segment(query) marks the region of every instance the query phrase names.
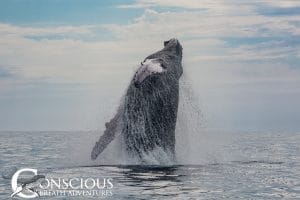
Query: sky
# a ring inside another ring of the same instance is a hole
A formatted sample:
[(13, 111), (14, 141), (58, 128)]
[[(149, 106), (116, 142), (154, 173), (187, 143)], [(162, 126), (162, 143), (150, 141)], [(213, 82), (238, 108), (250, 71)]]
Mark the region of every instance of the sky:
[(18, 130), (22, 131), (39, 130), (94, 130), (102, 126), (103, 122), (109, 120), (114, 113), (138, 64), (148, 55), (162, 48), (164, 40), (177, 37), (183, 46), (183, 58), (184, 78), (191, 81), (203, 115), (202, 127), (230, 130), (300, 131), (300, 0), (230, 0), (226, 1), (220, 0), (121, 0), (114, 1), (100, 0), (0, 0), (0, 130)]

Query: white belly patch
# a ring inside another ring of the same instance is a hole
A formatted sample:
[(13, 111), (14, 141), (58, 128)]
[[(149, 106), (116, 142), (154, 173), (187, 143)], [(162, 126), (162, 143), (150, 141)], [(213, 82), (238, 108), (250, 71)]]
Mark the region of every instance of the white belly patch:
[(152, 74), (161, 73), (165, 71), (165, 70), (162, 66), (160, 62), (156, 59), (147, 59), (143, 62), (142, 62), (140, 66), (136, 72), (134, 79), (136, 82), (141, 83), (144, 79)]

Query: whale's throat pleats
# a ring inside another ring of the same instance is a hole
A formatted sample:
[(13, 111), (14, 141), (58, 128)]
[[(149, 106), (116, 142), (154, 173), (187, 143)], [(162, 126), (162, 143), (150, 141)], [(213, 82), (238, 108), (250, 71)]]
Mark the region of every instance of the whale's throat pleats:
[(175, 132), (177, 112), (178, 102), (178, 83), (174, 83), (173, 87), (169, 88), (166, 84), (165, 88), (161, 88), (151, 93), (148, 93), (144, 90), (133, 87), (129, 89), (125, 99), (125, 105), (123, 119), (124, 124), (123, 131), (123, 137), (126, 144), (126, 150), (129, 156), (142, 158), (143, 154), (151, 153), (155, 148), (160, 148), (164, 151), (173, 155), (175, 154)]

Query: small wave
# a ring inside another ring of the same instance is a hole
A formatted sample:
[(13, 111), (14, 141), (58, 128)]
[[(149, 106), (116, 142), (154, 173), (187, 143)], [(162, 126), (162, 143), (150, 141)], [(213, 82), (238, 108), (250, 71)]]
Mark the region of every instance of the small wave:
[(284, 163), (285, 162), (279, 161), (274, 161), (258, 160), (253, 160), (249, 161), (232, 161), (232, 163), (245, 164), (265, 164), (276, 165), (280, 165)]

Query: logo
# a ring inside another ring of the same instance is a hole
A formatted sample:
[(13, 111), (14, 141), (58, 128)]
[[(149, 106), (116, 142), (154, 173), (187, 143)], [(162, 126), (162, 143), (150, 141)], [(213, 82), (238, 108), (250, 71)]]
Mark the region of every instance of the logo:
[[(45, 176), (37, 174), (37, 170), (35, 169), (26, 168), (16, 171), (12, 177), (11, 184), (13, 192), (11, 195), (11, 197), (18, 196), (24, 198), (34, 198), (39, 196), (38, 192), (32, 187), (28, 187), (27, 185), (36, 181), (41, 178), (45, 178)], [(20, 181), (22, 185), (18, 186), (18, 179), (19, 175), (23, 172), (29, 172), (33, 173), (34, 176), (30, 178), (26, 179)]]
[[(29, 199), (39, 197), (63, 196), (72, 197), (80, 196), (101, 197), (108, 197), (113, 195), (112, 191), (113, 187), (112, 178), (91, 178), (69, 177), (69, 175), (67, 179), (61, 177), (51, 178), (47, 178), (43, 175), (38, 174), (37, 169), (26, 168), (16, 171), (12, 177), (11, 181), (11, 185), (13, 193), (9, 196), (13, 197), (17, 196), (23, 198)], [(21, 176), (22, 173), (28, 175), (25, 177)]]

